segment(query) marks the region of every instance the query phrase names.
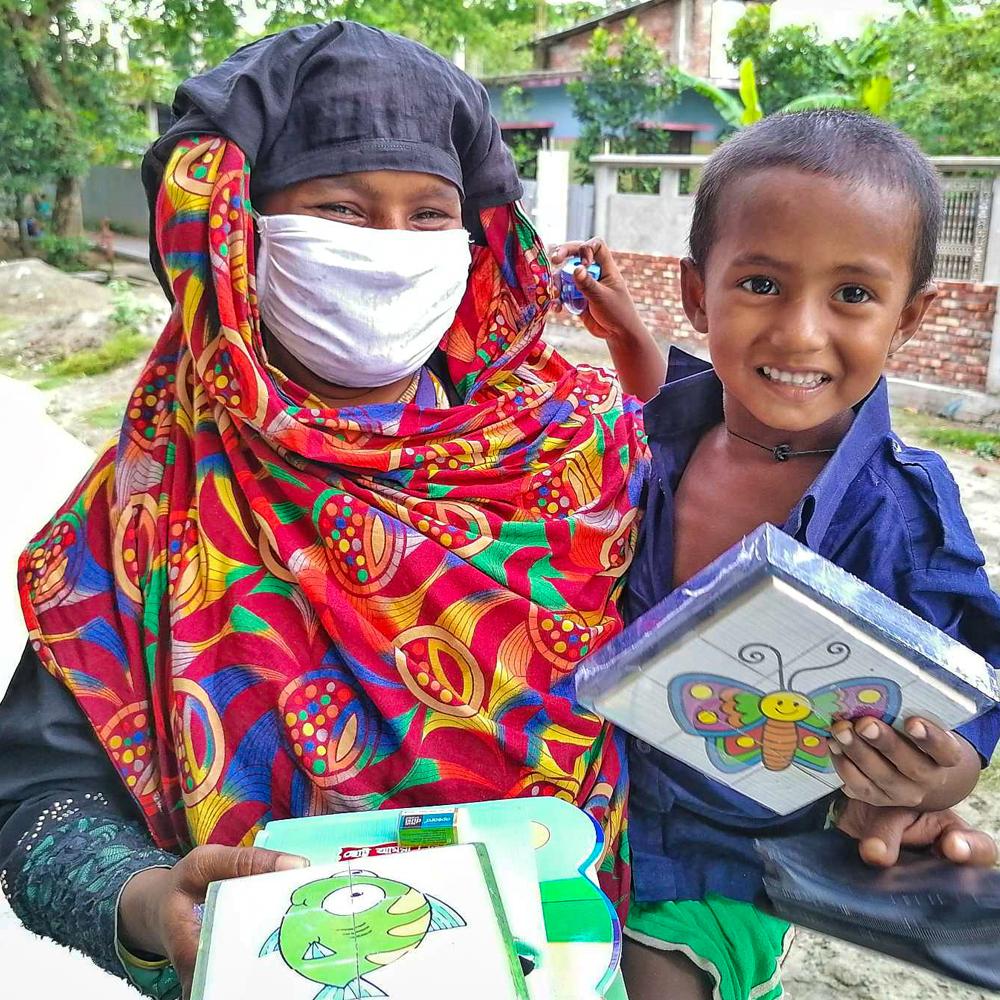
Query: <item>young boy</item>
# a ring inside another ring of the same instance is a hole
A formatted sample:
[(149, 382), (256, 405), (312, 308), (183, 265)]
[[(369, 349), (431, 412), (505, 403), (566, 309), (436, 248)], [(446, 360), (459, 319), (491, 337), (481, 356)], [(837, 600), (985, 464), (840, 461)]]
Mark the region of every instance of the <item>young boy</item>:
[[(673, 349), (664, 386), (644, 411), (654, 466), (640, 546), (629, 580), (629, 613), (634, 619), (764, 521), (783, 526), (790, 535), (1000, 665), (1000, 601), (990, 588), (953, 479), (938, 455), (907, 447), (892, 433), (883, 367), (887, 357), (912, 338), (935, 294), (930, 280), (940, 219), (940, 194), (935, 171), (911, 141), (879, 119), (849, 112), (825, 111), (768, 118), (725, 143), (706, 166), (697, 194), (688, 258), (681, 265), (683, 305), (693, 327), (707, 339), (712, 365)], [(631, 942), (623, 961), (632, 1000), (703, 998), (767, 1000), (781, 995), (779, 968), (789, 926), (753, 908), (762, 887), (752, 839), (823, 827), (831, 811), (829, 799), (783, 818), (683, 764), (635, 741), (631, 752), (630, 833), (635, 894), (626, 932)], [(991, 713), (951, 734), (920, 718), (907, 721), (905, 737), (874, 719), (837, 723), (832, 751), (852, 811), (897, 806), (928, 813), (948, 808), (968, 795), (1000, 737), (998, 713)], [(592, 301), (590, 326), (619, 356), (639, 336), (628, 295)], [(875, 840), (862, 849), (871, 863), (891, 863), (893, 849)], [(653, 372), (625, 387), (648, 395)]]

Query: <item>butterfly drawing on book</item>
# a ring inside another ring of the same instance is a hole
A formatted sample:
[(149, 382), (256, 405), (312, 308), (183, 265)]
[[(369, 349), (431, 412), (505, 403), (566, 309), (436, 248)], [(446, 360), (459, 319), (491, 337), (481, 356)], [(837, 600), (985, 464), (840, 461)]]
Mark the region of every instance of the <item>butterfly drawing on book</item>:
[(827, 747), (832, 722), (842, 719), (852, 720), (868, 715), (892, 725), (901, 707), (901, 689), (894, 681), (883, 678), (852, 678), (830, 683), (806, 693), (795, 682), (804, 673), (837, 667), (850, 659), (851, 651), (846, 643), (835, 641), (825, 648), (833, 660), (820, 666), (801, 669), (785, 680), (783, 659), (777, 648), (761, 643), (748, 644), (737, 652), (741, 662), (758, 666), (773, 657), (777, 666), (779, 688), (766, 692), (725, 676), (695, 673), (680, 674), (669, 683), (667, 703), (681, 730), (704, 739), (709, 759), (718, 770), (732, 774), (761, 763), (768, 771), (782, 771), (795, 764), (817, 772), (833, 771)]

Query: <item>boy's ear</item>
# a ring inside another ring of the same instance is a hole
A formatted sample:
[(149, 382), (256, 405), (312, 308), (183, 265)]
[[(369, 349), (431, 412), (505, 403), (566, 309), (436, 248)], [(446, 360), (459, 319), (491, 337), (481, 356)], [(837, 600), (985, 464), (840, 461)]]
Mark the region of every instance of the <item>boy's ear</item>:
[(888, 354), (892, 355), (908, 342), (919, 328), (929, 307), (938, 295), (937, 285), (930, 283), (916, 293), (903, 309), (889, 348)]
[(708, 330), (707, 315), (705, 304), (705, 284), (704, 279), (695, 262), (692, 258), (688, 257), (681, 260), (680, 264), (681, 292), (683, 307), (689, 321), (696, 331), (702, 334), (706, 334)]

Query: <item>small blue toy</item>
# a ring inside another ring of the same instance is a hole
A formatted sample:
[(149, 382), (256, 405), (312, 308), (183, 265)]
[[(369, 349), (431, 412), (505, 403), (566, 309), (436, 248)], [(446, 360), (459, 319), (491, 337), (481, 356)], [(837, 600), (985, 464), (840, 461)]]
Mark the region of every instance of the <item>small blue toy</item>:
[[(570, 257), (563, 265), (559, 273), (560, 293), (560, 298), (566, 310), (575, 315), (580, 315), (586, 310), (587, 304), (585, 296), (577, 287), (573, 277), (574, 271), (583, 264), (580, 257)], [(592, 263), (586, 268), (589, 275), (600, 281), (601, 269), (597, 263)]]

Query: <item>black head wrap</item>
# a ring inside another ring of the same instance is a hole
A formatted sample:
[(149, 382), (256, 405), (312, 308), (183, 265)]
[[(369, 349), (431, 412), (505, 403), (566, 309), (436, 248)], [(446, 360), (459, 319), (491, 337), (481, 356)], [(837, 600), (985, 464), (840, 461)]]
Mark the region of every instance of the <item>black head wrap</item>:
[(173, 106), (174, 124), (151, 147), (143, 159), (142, 176), (150, 209), (151, 262), (169, 294), (155, 246), (155, 203), (167, 161), (181, 136), (204, 132), (224, 136), (239, 145), (251, 164), (251, 199), (313, 177), (360, 171), (390, 169), (431, 173), (456, 184), (462, 196), (465, 226), (476, 235), (479, 209), (520, 199), (522, 190), (515, 166), (491, 111), (485, 88), (447, 60), (416, 42), (350, 21), (299, 27), (257, 41), (239, 50), (220, 65), (183, 83), (177, 90)]

